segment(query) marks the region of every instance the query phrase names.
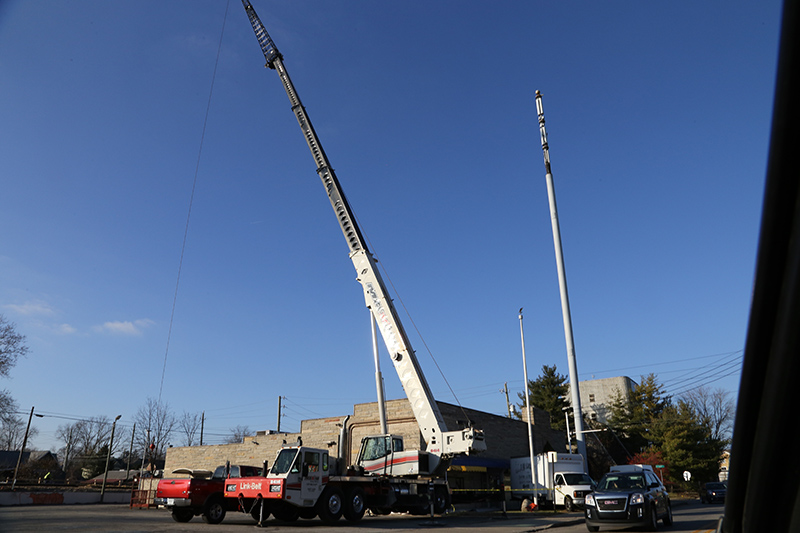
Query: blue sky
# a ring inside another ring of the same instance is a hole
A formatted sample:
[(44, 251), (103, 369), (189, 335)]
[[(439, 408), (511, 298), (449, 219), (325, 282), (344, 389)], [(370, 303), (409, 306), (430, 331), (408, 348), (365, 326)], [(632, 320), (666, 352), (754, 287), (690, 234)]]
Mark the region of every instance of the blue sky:
[[(768, 147), (780, 14), (779, 2), (408, 2), (345, 1), (254, 1), (254, 6), (275, 41), (375, 254), (425, 340), (411, 340), (437, 399), (455, 404), (448, 383), (464, 406), (505, 415), (504, 382), (515, 397), (523, 386), (518, 309), (524, 307), (527, 358), (531, 378), (546, 364), (568, 371), (534, 93), (542, 91), (562, 233), (580, 379), (656, 373), (674, 394), (699, 381), (736, 393), (748, 315)], [(369, 320), (347, 249), (277, 75), (263, 66), (263, 57), (240, 2), (225, 1), (49, 1), (11, 0), (0, 3), (0, 163), (3, 201), (0, 211), (0, 312), (26, 336), (31, 351), (1, 383), (25, 411), (36, 405), (39, 448), (56, 448), (55, 429), (73, 418), (120, 415), (125, 428), (148, 397), (162, 397), (176, 413), (206, 411), (206, 442), (218, 442), (237, 424), (256, 430), (276, 428), (278, 396), (286, 396), (282, 430), (298, 430), (301, 419), (348, 414), (354, 403), (375, 401)], [(404, 394), (385, 353), (383, 367), (388, 399)], [(189, 224), (168, 349), (167, 344), (187, 216)], [(222, 42), (210, 104), (209, 97), (221, 33)], [(424, 346), (429, 347), (447, 380), (441, 377)]]

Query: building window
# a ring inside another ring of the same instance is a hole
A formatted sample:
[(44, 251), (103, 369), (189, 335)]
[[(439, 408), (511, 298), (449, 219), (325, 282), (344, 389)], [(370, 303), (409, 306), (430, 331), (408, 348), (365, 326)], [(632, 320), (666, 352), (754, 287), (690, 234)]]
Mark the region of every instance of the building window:
[(589, 401), (590, 403), (594, 403), (595, 401), (595, 395), (593, 394), (589, 394)]

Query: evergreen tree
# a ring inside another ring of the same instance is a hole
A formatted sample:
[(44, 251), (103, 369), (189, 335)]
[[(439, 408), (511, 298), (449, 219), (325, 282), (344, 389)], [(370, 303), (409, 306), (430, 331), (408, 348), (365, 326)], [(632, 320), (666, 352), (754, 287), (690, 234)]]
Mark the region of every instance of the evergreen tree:
[(654, 424), (671, 404), (671, 398), (666, 393), (663, 387), (657, 380), (656, 376), (652, 373), (647, 376), (642, 376), (640, 384), (636, 385), (629, 396), (624, 396), (621, 391), (617, 390), (609, 405), (609, 426), (622, 441), (627, 449), (634, 454), (644, 451), (655, 443), (652, 431)]
[(670, 465), (672, 481), (683, 482), (683, 471), (689, 471), (696, 482), (717, 481), (721, 456), (726, 441), (714, 436), (711, 429), (687, 401), (679, 400), (677, 404), (668, 406), (654, 425), (652, 433), (658, 447), (662, 452), (665, 462)]
[[(567, 383), (567, 377), (558, 373), (556, 365), (551, 366), (543, 365), (541, 375), (535, 380), (529, 380), (528, 387), (531, 406), (546, 411), (550, 414), (551, 427), (562, 431), (566, 429), (564, 413), (562, 409), (569, 406), (566, 400), (569, 390)], [(517, 393), (521, 401), (514, 409), (514, 415), (518, 418), (523, 419), (522, 414), (525, 408), (525, 393)]]

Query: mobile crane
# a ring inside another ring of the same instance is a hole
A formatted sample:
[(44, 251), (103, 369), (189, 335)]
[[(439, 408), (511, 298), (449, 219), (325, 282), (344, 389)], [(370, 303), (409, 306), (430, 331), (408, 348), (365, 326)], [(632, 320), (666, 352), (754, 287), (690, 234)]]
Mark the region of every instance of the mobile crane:
[[(316, 165), (316, 171), (324, 186), (349, 248), (349, 254), (357, 273), (357, 281), (362, 285), (366, 304), (378, 326), (413, 412), (426, 445), (426, 450), (404, 450), (402, 436), (380, 435), (364, 437), (356, 465), (344, 472), (343, 457), (336, 461), (329, 460), (327, 450), (307, 448), (300, 445), (283, 448), (269, 472), (259, 479), (231, 479), (225, 490), (226, 497), (238, 497), (244, 510), (260, 520), (270, 513), (283, 520), (318, 515), (327, 522), (335, 521), (343, 514), (348, 520), (358, 521), (367, 507), (379, 510), (415, 510), (433, 492), (434, 509), (441, 514), (450, 498), (446, 483), (442, 476), (454, 456), (479, 452), (486, 449), (483, 432), (472, 426), (449, 432), (427, 382), (386, 287), (337, 178), (283, 63), (283, 58), (259, 18), (249, 0), (242, 1), (266, 61), (266, 66), (278, 73)], [(340, 445), (340, 455), (345, 447)]]

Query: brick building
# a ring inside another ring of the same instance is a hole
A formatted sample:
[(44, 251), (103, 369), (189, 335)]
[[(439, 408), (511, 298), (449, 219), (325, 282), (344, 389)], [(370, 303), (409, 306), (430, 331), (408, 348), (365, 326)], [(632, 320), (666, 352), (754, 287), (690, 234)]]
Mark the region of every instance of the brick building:
[[(351, 464), (356, 460), (362, 437), (380, 433), (380, 428), (377, 403), (356, 404), (351, 415), (301, 421), (300, 433), (280, 433), (263, 431), (244, 438), (243, 443), (168, 448), (164, 471), (167, 476), (177, 468), (213, 469), (227, 461), (236, 464), (259, 466), (265, 461), (272, 462), (284, 442), (291, 444), (301, 438), (304, 445), (329, 450), (330, 456), (339, 456), (340, 435), (343, 431), (349, 445), (343, 453), (345, 464)], [(449, 431), (465, 427), (471, 422), (473, 426), (484, 431), (487, 451), (478, 455), (457, 457), (448, 471), (448, 480), (456, 498), (460, 491), (475, 493), (496, 489), (507, 480), (510, 458), (528, 455), (528, 441), (527, 424), (522, 421), (464, 408), (441, 402), (437, 402)], [(405, 449), (424, 449), (420, 432), (408, 399), (386, 401), (387, 426), (390, 433), (404, 436)], [(561, 452), (566, 450), (566, 435), (550, 427), (549, 414), (534, 408), (533, 424), (534, 446), (536, 454), (553, 450)]]

